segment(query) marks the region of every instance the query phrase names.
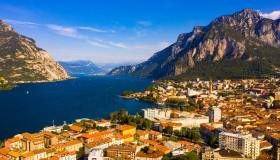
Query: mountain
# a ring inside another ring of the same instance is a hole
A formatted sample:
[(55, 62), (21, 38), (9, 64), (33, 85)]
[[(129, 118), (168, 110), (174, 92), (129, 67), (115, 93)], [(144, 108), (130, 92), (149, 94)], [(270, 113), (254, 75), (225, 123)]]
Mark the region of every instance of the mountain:
[(63, 61), (59, 62), (66, 70), (69, 74), (83, 74), (87, 75), (94, 74), (105, 73), (105, 71), (94, 64), (93, 62), (85, 60), (78, 60), (76, 61)]
[(0, 20), (0, 77), (4, 77), (8, 81), (17, 83), (28, 82), (36, 82), (51, 81), (67, 79), (68, 76), (65, 70), (56, 62), (50, 56), (46, 51), (36, 46), (35, 41), (32, 39), (22, 35), (18, 34), (11, 26), (4, 22), (5, 21)]
[(261, 17), (258, 12), (249, 9), (245, 9), (234, 14), (219, 17), (206, 26), (195, 26), (192, 32), (180, 34), (177, 39), (177, 41), (168, 47), (156, 53), (146, 61), (137, 65), (123, 66), (114, 69), (108, 74), (113, 75), (130, 75), (157, 78), (167, 77), (186, 78), (202, 77), (203, 78), (233, 78), (260, 77), (274, 75), (279, 75), (280, 61), (280, 20), (273, 20)]
[(111, 70), (120, 66), (124, 66), (137, 64), (140, 62), (120, 62), (118, 63), (107, 63), (99, 64), (99, 67), (107, 72), (110, 72)]

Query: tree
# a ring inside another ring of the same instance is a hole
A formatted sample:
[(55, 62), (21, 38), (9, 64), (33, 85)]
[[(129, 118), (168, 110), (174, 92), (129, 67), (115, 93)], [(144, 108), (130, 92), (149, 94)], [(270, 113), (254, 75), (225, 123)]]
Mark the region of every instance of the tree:
[(189, 137), (192, 141), (196, 141), (200, 140), (201, 136), (199, 130), (195, 129), (191, 129), (189, 133)]
[(216, 135), (211, 136), (208, 141), (208, 143), (211, 147), (216, 148), (217, 148), (218, 144), (218, 135), (214, 134)]
[(67, 130), (70, 131), (70, 126), (66, 125), (64, 125), (63, 128), (63, 130)]
[(200, 160), (200, 159), (196, 152), (193, 151), (191, 152), (177, 156), (173, 156), (170, 154), (165, 155), (162, 159), (165, 160)]
[(200, 159), (196, 152), (192, 151), (192, 152), (187, 153), (186, 158), (188, 160), (200, 160)]
[(4, 142), (2, 141), (0, 141), (0, 148), (4, 147)]
[(82, 160), (83, 159), (85, 155), (85, 151), (84, 147), (81, 147), (77, 153), (77, 159), (81, 159)]
[(173, 127), (169, 126), (168, 126), (164, 128), (163, 131), (168, 134), (172, 134), (173, 132)]

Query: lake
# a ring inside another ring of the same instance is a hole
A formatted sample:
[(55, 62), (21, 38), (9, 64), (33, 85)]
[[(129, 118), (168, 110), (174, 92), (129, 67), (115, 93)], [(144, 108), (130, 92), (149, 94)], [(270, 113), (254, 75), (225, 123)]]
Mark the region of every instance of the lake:
[(64, 81), (47, 83), (22, 84), (10, 91), (0, 92), (1, 121), (0, 122), (0, 140), (2, 140), (23, 132), (36, 132), (42, 129), (43, 127), (52, 125), (53, 119), (56, 125), (63, 125), (63, 121), (72, 122), (76, 119), (81, 118), (94, 118), (92, 119), (108, 118), (110, 112), (119, 110), (123, 108), (129, 111), (129, 113), (135, 113), (142, 109), (150, 106), (149, 104), (132, 100), (123, 99), (118, 96), (125, 90), (141, 91), (146, 87), (151, 84), (151, 80), (129, 77), (94, 76), (89, 76), (87, 77), (81, 77)]

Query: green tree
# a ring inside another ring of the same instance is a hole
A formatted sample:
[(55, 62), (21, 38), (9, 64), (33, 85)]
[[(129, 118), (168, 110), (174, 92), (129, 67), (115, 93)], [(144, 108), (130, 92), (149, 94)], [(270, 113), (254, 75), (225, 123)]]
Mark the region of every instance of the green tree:
[(211, 147), (216, 148), (217, 148), (218, 144), (218, 135), (214, 134), (216, 135), (211, 136), (208, 141), (208, 143)]
[(70, 131), (70, 126), (66, 125), (64, 125), (63, 128), (63, 130), (67, 130)]
[(200, 160), (200, 159), (196, 152), (192, 151), (192, 152), (187, 153), (187, 155), (185, 156), (187, 160)]
[(81, 147), (77, 153), (77, 159), (83, 160), (81, 159), (83, 159), (85, 155), (85, 151), (84, 147)]
[(0, 148), (4, 147), (4, 141), (0, 141)]
[(168, 126), (164, 128), (163, 131), (168, 134), (172, 134), (173, 132), (173, 127), (169, 126)]

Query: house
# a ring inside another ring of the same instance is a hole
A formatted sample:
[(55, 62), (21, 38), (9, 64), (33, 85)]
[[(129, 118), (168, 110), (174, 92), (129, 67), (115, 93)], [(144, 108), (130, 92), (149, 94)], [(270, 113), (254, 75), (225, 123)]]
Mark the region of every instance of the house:
[(135, 135), (136, 133), (136, 127), (135, 126), (127, 125), (120, 125), (122, 126), (118, 126), (116, 129), (117, 132), (122, 135)]
[(108, 129), (111, 125), (111, 121), (109, 120), (102, 119), (100, 120), (95, 122), (96, 126), (103, 127), (107, 127)]
[(154, 131), (150, 130), (138, 130), (136, 134), (137, 139), (142, 140), (146, 139), (153, 140), (158, 140), (162, 139), (162, 134), (159, 132)]
[(4, 143), (5, 147), (8, 147), (14, 149), (18, 149), (22, 148), (22, 144), (21, 139), (20, 137), (15, 137), (11, 138), (5, 141)]
[(70, 128), (72, 132), (73, 131), (74, 133), (78, 133), (82, 132), (83, 128), (77, 125), (73, 124), (72, 124)]
[(0, 158), (7, 158), (8, 153), (10, 152), (10, 148), (6, 147), (2, 148), (0, 148)]
[(109, 147), (108, 147), (106, 151), (107, 155), (106, 156), (110, 158), (117, 159), (131, 159), (131, 160), (135, 159), (136, 155), (136, 146), (128, 145), (114, 145)]
[(41, 133), (36, 133), (32, 134), (28, 133), (22, 133), (24, 134), (20, 134), (19, 137), (21, 137), (22, 145), (22, 149), (29, 152), (34, 150), (38, 150), (43, 149), (45, 148), (45, 144), (44, 135)]
[(130, 142), (134, 141), (134, 136), (136, 133), (136, 127), (129, 125), (122, 125), (116, 128), (116, 132), (121, 135), (125, 142)]
[(103, 149), (107, 148), (112, 145), (114, 144), (113, 139), (111, 138), (99, 138), (97, 139), (96, 139), (93, 141), (87, 144), (85, 144), (85, 153), (88, 154), (93, 150), (98, 149)]
[(142, 151), (137, 152), (136, 157), (135, 159), (138, 160), (161, 160), (164, 154), (162, 152), (158, 151), (150, 151), (150, 150), (146, 153)]
[(159, 131), (162, 132), (163, 132), (164, 129), (168, 127), (172, 127), (174, 131), (175, 130), (181, 130), (182, 126), (182, 123), (168, 122), (161, 122), (159, 126)]

